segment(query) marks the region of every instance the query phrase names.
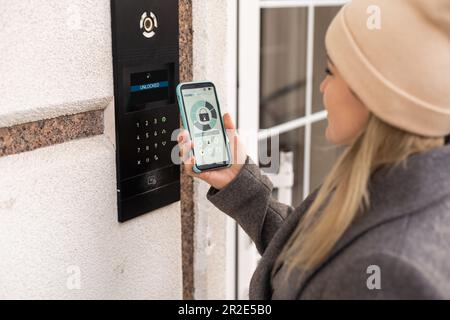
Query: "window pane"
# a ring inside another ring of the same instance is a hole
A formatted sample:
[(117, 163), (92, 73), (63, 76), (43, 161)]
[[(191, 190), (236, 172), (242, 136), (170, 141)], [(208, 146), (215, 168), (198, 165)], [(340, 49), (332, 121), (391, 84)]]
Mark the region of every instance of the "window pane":
[(325, 131), (327, 126), (327, 121), (325, 120), (313, 124), (311, 129), (312, 137), (311, 145), (310, 178), (310, 193), (321, 184), (333, 165), (336, 161), (343, 150), (343, 147), (337, 147), (327, 142), (325, 135)]
[(322, 95), (320, 92), (320, 85), (325, 76), (325, 69), (327, 65), (327, 60), (325, 44), (325, 35), (329, 25), (341, 7), (315, 7), (315, 21), (314, 44), (313, 87), (313, 91), (312, 110), (315, 112), (324, 110), (322, 99)]
[(260, 128), (267, 128), (304, 116), (305, 112), (306, 51), (307, 29), (307, 8), (271, 8), (261, 10), (261, 35), (260, 98)]
[[(266, 141), (262, 143), (267, 143), (268, 155), (274, 157), (275, 155), (278, 156), (282, 152), (292, 152), (293, 154), (292, 161), (291, 165), (293, 166), (294, 178), (294, 184), (292, 188), (292, 205), (297, 206), (302, 202), (303, 194), (303, 181), (304, 159), (304, 128), (301, 128), (284, 133), (279, 136), (279, 145), (280, 153), (274, 152), (274, 150), (270, 150), (270, 142)], [(276, 174), (273, 170), (267, 170), (264, 165), (260, 163), (261, 168), (264, 172)], [(261, 149), (261, 142), (260, 147)]]

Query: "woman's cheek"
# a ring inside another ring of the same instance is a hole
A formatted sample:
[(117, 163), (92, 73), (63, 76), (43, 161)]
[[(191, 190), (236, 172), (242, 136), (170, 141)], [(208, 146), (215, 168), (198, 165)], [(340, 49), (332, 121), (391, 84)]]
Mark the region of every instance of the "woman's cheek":
[(328, 125), (325, 132), (325, 136), (327, 141), (331, 143), (333, 143), (332, 138), (331, 130), (330, 128), (330, 124), (328, 121)]
[(326, 135), (327, 141), (333, 144), (338, 145), (344, 144), (348, 137), (349, 133), (351, 130), (351, 124), (348, 123), (346, 118), (342, 111), (334, 112), (332, 108), (328, 113), (328, 125), (326, 129)]
[(333, 93), (330, 86), (325, 91), (323, 96), (323, 100), (324, 106), (327, 111), (327, 127), (325, 131), (325, 136), (328, 142), (334, 144), (338, 143), (339, 139), (338, 134), (339, 136), (339, 123), (336, 122), (339, 121), (339, 111), (333, 103), (330, 104), (330, 101), (336, 102), (333, 99)]
[(325, 133), (326, 138), (328, 142), (333, 143), (334, 143), (335, 139), (334, 128), (334, 121), (330, 113), (328, 113), (327, 120), (327, 125)]

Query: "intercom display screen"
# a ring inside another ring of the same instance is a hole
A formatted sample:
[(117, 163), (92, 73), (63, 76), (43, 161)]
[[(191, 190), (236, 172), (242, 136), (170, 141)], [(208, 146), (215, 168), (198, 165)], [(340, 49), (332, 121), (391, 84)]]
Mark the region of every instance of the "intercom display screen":
[(151, 71), (136, 73), (132, 73), (130, 76), (130, 85), (129, 92), (130, 92), (128, 104), (128, 111), (133, 111), (143, 109), (149, 104), (159, 101), (164, 101), (169, 99), (169, 87), (168, 70), (154, 70), (156, 71)]
[(194, 153), (197, 165), (201, 166), (213, 164), (224, 164), (229, 161), (223, 131), (221, 117), (215, 92), (214, 87), (202, 87), (204, 88), (183, 89), (182, 94), (185, 107), (189, 129), (194, 142)]

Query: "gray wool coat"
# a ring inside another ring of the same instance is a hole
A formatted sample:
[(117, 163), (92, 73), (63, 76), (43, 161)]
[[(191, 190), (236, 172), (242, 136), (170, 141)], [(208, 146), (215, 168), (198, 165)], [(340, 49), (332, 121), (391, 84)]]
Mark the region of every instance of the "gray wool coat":
[(317, 189), (297, 208), (280, 203), (271, 196), (273, 185), (249, 157), (243, 168), (230, 184), (220, 190), (211, 187), (206, 197), (218, 208), (236, 220), (251, 238), (262, 256), (251, 280), (249, 295), (250, 299), (450, 299), (450, 145), (436, 149), (409, 157), (406, 168), (398, 167), (390, 171), (385, 168), (377, 170), (372, 176), (369, 185), (371, 200), (370, 210), (355, 220), (327, 257), (316, 269), (305, 272), (294, 271), (287, 279), (284, 267), (277, 271), (272, 279), (271, 273), (275, 260), (306, 210), (316, 195)]

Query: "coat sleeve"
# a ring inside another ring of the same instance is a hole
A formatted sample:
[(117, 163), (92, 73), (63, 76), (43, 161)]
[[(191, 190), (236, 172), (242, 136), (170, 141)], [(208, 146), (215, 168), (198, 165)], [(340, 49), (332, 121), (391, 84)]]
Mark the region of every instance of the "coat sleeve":
[(328, 279), (327, 284), (321, 295), (321, 299), (370, 300), (401, 300), (405, 299), (414, 300), (431, 300), (444, 298), (437, 285), (430, 276), (412, 261), (399, 253), (385, 252), (366, 253), (352, 259), (348, 259), (339, 266), (338, 272)]
[(268, 244), (287, 216), (293, 212), (294, 208), (288, 205), (276, 201), (272, 196), (273, 185), (267, 176), (263, 175), (258, 166), (254, 163), (250, 157), (247, 157), (244, 165), (236, 177), (224, 188), (220, 190), (211, 187), (207, 194), (207, 198), (211, 202), (219, 209), (237, 221), (237, 222), (244, 230), (254, 242), (260, 254), (263, 254)]

